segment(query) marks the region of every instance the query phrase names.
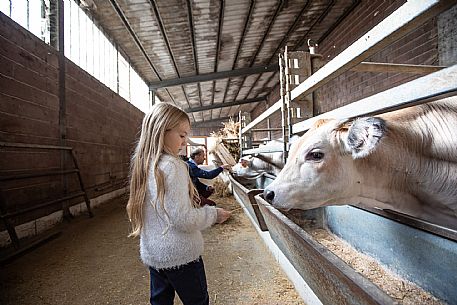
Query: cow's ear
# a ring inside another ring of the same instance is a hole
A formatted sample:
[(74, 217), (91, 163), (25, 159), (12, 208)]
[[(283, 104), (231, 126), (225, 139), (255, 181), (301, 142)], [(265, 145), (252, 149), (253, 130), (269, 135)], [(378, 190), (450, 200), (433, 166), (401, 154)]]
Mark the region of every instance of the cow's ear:
[(384, 135), (386, 130), (386, 124), (384, 120), (380, 118), (374, 117), (365, 117), (354, 120), (349, 128), (346, 141), (346, 146), (350, 149), (353, 159), (362, 158), (367, 156), (375, 150), (379, 142)]

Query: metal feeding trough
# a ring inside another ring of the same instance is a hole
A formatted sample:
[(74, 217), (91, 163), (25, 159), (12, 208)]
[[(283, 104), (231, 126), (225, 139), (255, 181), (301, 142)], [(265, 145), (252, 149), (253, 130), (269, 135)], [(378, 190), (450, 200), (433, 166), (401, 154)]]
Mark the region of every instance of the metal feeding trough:
[(343, 261), (318, 242), (310, 235), (288, 217), (273, 207), (263, 199), (260, 194), (254, 197), (263, 216), (271, 237), (284, 254), (320, 300), (325, 304), (396, 304), (395, 300), (388, 295), (374, 284), (357, 272)]
[(250, 215), (254, 220), (262, 232), (263, 231), (267, 231), (268, 229), (265, 223), (264, 219), (257, 203), (254, 197), (259, 193), (263, 193), (263, 189), (249, 189), (242, 184), (234, 177), (230, 174), (229, 178), (232, 184), (234, 194), (237, 199), (248, 211)]

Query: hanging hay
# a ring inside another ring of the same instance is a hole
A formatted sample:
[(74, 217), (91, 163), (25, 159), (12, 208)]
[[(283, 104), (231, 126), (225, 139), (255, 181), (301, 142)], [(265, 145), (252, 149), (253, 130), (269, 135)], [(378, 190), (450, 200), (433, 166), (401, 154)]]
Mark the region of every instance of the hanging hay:
[(228, 122), (223, 122), (224, 127), (218, 131), (212, 132), (209, 136), (215, 137), (221, 140), (226, 139), (238, 139), (240, 124), (239, 122), (235, 122), (231, 117)]
[(213, 185), (214, 191), (213, 196), (220, 198), (230, 196), (231, 194), (229, 186), (229, 181), (225, 182), (220, 178), (215, 178), (214, 181)]
[(210, 136), (215, 138), (216, 145), (210, 148), (209, 147), (209, 152), (217, 156), (220, 161), (225, 164), (235, 165), (237, 162), (235, 161), (239, 159), (240, 150), (239, 147), (238, 139), (240, 124), (239, 122), (235, 122), (231, 117), (228, 122), (223, 123), (224, 127), (218, 131), (210, 133)]

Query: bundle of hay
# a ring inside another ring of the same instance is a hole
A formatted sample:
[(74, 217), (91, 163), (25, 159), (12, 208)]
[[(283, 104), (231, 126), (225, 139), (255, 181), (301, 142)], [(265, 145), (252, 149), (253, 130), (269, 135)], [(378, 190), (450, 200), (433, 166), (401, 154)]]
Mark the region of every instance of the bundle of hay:
[(223, 122), (224, 127), (218, 131), (214, 132), (213, 131), (210, 135), (217, 138), (222, 139), (220, 140), (227, 139), (238, 139), (239, 133), (240, 124), (239, 122), (235, 122), (231, 117), (228, 122)]
[(229, 181), (225, 182), (220, 178), (218, 177), (219, 178), (215, 178), (214, 181), (213, 185), (214, 191), (213, 196), (220, 198), (225, 197), (227, 197), (231, 195), (231, 193), (229, 185)]

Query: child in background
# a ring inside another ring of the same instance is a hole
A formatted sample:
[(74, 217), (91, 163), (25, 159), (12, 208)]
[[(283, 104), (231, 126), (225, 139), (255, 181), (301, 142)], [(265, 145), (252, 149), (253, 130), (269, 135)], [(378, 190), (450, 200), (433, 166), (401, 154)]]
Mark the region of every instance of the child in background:
[(222, 223), (230, 217), (230, 212), (222, 209), (209, 206), (199, 207), (199, 197), (189, 176), (187, 166), (178, 156), (180, 148), (186, 145), (187, 137), (190, 131), (190, 120), (185, 112), (168, 103), (159, 103), (154, 105), (149, 113), (144, 117), (139, 141), (131, 161), (130, 192), (127, 211), (132, 227), (131, 236), (140, 236), (140, 255), (143, 262), (150, 268), (150, 303), (156, 305), (163, 304), (172, 305), (176, 291), (184, 305), (209, 304), (205, 271), (201, 255), (203, 251), (203, 238), (200, 231), (216, 223)]

